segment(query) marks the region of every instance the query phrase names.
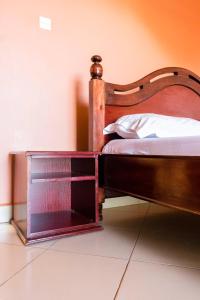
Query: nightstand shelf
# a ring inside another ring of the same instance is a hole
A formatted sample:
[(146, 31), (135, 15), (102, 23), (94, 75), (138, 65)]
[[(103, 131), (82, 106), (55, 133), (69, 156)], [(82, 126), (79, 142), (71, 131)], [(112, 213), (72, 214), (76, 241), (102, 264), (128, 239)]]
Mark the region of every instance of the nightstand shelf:
[(25, 152), (14, 154), (14, 214), (13, 223), (24, 243), (29, 244), (34, 242), (57, 237), (101, 229), (101, 227), (98, 222), (98, 154), (91, 152)]
[(49, 175), (43, 174), (32, 174), (31, 182), (33, 183), (44, 182), (64, 181), (79, 181), (90, 180), (94, 180), (96, 179), (95, 176), (75, 176), (71, 177), (64, 173), (59, 173), (57, 174), (47, 174)]

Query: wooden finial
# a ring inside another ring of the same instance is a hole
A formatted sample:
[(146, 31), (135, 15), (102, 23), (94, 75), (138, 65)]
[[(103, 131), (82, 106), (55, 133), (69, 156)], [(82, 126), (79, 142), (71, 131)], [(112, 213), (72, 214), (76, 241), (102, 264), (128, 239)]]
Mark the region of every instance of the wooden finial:
[(103, 74), (103, 69), (101, 64), (100, 63), (102, 60), (101, 56), (97, 55), (93, 55), (91, 59), (93, 63), (90, 69), (90, 72), (92, 79), (100, 79), (100, 81)]

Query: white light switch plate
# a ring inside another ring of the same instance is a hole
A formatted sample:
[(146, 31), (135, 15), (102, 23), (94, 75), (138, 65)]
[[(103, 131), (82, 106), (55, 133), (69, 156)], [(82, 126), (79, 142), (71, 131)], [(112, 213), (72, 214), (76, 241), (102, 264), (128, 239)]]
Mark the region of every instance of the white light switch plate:
[(51, 19), (46, 17), (40, 16), (39, 19), (39, 25), (41, 29), (43, 29), (51, 31), (52, 29), (52, 21)]

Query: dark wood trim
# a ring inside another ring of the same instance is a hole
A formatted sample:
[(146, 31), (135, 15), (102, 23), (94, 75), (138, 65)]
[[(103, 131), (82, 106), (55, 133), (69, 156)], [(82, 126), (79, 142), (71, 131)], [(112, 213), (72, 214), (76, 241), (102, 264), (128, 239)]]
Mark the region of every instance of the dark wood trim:
[(98, 152), (72, 152), (28, 151), (13, 154), (14, 158), (14, 174), (13, 197), (13, 224), (18, 228), (18, 232), (24, 243), (30, 243), (67, 235), (78, 234), (78, 232), (87, 232), (91, 229), (92, 231), (100, 229), (99, 220), (99, 190), (98, 177), (99, 173)]
[[(90, 91), (89, 95), (90, 101), (90, 132), (89, 136), (90, 144), (89, 148), (93, 151), (101, 151), (106, 142), (113, 139), (118, 138), (115, 134), (103, 136), (103, 128), (108, 124), (113, 122), (122, 115), (136, 113), (157, 113), (175, 116), (181, 116), (188, 117), (200, 120), (200, 77), (187, 69), (175, 67), (163, 68), (152, 73), (135, 82), (125, 85), (109, 83), (102, 80), (103, 68), (99, 64), (102, 59), (98, 56), (92, 58), (93, 64), (91, 68), (91, 72)], [(160, 156), (149, 157), (110, 155), (105, 155), (105, 159), (100, 159), (100, 186), (105, 188), (106, 194), (119, 193), (131, 195), (143, 199), (164, 205), (200, 214), (200, 171), (200, 157), (172, 157)], [(101, 208), (104, 199), (103, 196), (99, 198)]]
[(200, 183), (200, 157), (182, 156), (163, 156), (121, 155), (103, 155), (102, 159), (104, 174), (104, 187), (110, 191), (118, 192), (145, 200), (171, 207), (180, 209), (197, 214), (200, 214), (200, 191), (199, 187)]
[(103, 80), (96, 79), (92, 79), (89, 84), (89, 151), (100, 151), (102, 148), (105, 142), (104, 141), (103, 130), (105, 122), (105, 90), (105, 84)]
[(179, 78), (183, 77), (188, 78), (195, 82), (200, 83), (200, 77), (191, 71), (184, 68), (174, 67), (166, 67), (168, 68), (163, 68), (155, 71), (151, 73), (139, 80), (135, 82), (128, 84), (124, 85), (109, 83), (108, 84), (111, 90), (124, 92), (122, 91), (128, 91), (134, 89), (138, 87), (141, 89), (144, 89), (144, 87), (154, 82), (160, 81), (161, 78), (161, 82), (164, 78), (170, 79), (168, 78)]
[[(153, 72), (137, 81), (129, 84), (124, 85), (109, 83), (102, 80), (103, 69), (100, 63), (103, 59), (98, 55), (92, 57), (91, 76), (89, 92), (89, 150), (94, 151), (101, 151), (103, 146), (107, 141), (117, 137), (115, 136), (104, 137), (102, 133), (105, 125), (116, 120), (121, 115), (130, 113), (145, 112), (145, 106), (147, 102), (148, 112), (153, 112), (158, 113), (159, 110), (162, 111), (161, 106), (165, 104), (161, 102), (165, 97), (162, 96), (168, 93), (172, 87), (176, 87), (177, 97), (173, 102), (181, 102), (181, 94), (190, 92), (191, 99), (188, 99), (188, 104), (184, 103), (180, 105), (185, 106), (184, 116), (192, 117), (200, 119), (200, 113), (196, 112), (194, 116), (192, 110), (196, 111), (196, 107), (192, 104), (192, 99), (200, 95), (200, 77), (194, 73), (186, 69), (177, 67), (171, 67), (163, 68)], [(161, 95), (159, 100), (150, 111), (148, 103), (154, 97), (163, 91), (163, 95)], [(181, 112), (174, 109), (172, 115), (180, 116)], [(171, 111), (167, 113), (171, 115)]]
[[(195, 81), (188, 76), (178, 76), (177, 74), (177, 76), (161, 78), (151, 83), (150, 82), (145, 84), (141, 90), (141, 88), (137, 91), (133, 93), (127, 94), (116, 94), (116, 92), (115, 85), (111, 84), (106, 83), (106, 92), (107, 96), (106, 101), (106, 105), (119, 106), (130, 106), (138, 104), (148, 99), (155, 94), (160, 91), (171, 86), (177, 85), (184, 86), (190, 89), (198, 95), (200, 95), (199, 84), (199, 83)], [(129, 89), (121, 88), (121, 91), (125, 92), (129, 91)]]

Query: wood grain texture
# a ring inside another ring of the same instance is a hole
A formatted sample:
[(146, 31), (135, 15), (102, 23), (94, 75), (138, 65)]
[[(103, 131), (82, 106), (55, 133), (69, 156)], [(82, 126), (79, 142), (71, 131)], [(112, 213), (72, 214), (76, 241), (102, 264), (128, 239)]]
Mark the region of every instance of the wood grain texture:
[[(139, 102), (141, 102), (150, 97), (159, 91), (167, 87), (175, 85), (180, 85), (185, 86), (191, 89), (199, 95), (199, 89), (200, 77), (192, 72), (186, 69), (174, 67), (168, 67), (170, 68), (165, 68), (155, 71), (141, 79), (135, 82), (125, 85), (114, 84), (110, 83), (106, 83), (106, 104), (119, 105), (133, 105)], [(131, 93), (126, 93), (135, 89), (135, 92)], [(118, 92), (122, 92), (119, 96)]]
[(195, 93), (190, 89), (186, 87), (178, 85), (174, 85), (163, 89), (152, 96), (146, 100), (131, 106), (126, 106), (118, 105), (114, 106), (110, 105), (106, 105), (105, 120), (106, 125), (113, 122), (122, 115), (138, 113), (147, 113), (145, 112), (163, 114), (172, 116), (187, 117), (193, 118), (199, 120), (200, 120), (200, 113), (199, 109), (200, 103), (199, 94)]
[(198, 214), (200, 214), (200, 157), (168, 156), (149, 156), (127, 155), (103, 155), (104, 173), (104, 187), (116, 191), (160, 204), (181, 209)]
[(157, 113), (175, 116), (180, 116), (189, 117), (200, 120), (200, 103), (199, 99), (200, 93), (200, 77), (187, 69), (174, 67), (170, 67), (155, 71), (141, 79), (135, 82), (126, 85), (122, 85), (105, 82), (101, 79), (94, 79), (90, 80), (89, 101), (89, 149), (95, 151), (101, 151), (104, 144), (110, 140), (117, 137), (116, 135), (102, 136), (103, 129), (106, 125), (115, 121), (122, 115), (137, 113), (143, 113), (147, 112), (152, 113)]
[(104, 145), (104, 141), (103, 130), (105, 122), (105, 90), (105, 84), (103, 80), (94, 79), (90, 81), (89, 86), (89, 151), (99, 151), (101, 150), (103, 145)]
[(101, 78), (103, 74), (103, 69), (101, 64), (100, 63), (102, 60), (101, 56), (97, 55), (94, 55), (91, 59), (93, 63), (90, 69), (90, 72), (92, 79), (101, 79)]
[[(92, 152), (37, 152), (31, 151), (14, 154), (15, 162), (14, 185), (14, 208), (13, 223), (24, 243), (30, 243), (33, 241), (39, 241), (65, 235), (92, 230), (100, 229), (99, 223), (98, 204), (98, 153)], [(19, 205), (19, 199), (22, 199), (26, 205)], [(25, 213), (25, 217), (21, 217)]]
[[(115, 134), (108, 135), (104, 137), (102, 133), (105, 126), (116, 121), (120, 117), (124, 115), (138, 113), (155, 113), (173, 116), (188, 117), (200, 120), (200, 77), (192, 72), (183, 68), (171, 67), (161, 69), (154, 72), (135, 82), (126, 85), (122, 85), (104, 82), (102, 80), (92, 79), (90, 83), (90, 147), (96, 151), (101, 151), (104, 144), (113, 139), (120, 138)], [(177, 157), (173, 156), (169, 157), (165, 156), (160, 157), (156, 156), (152, 157), (148, 156), (105, 155), (100, 160), (100, 187), (105, 189), (105, 193), (111, 197), (119, 193), (126, 194), (161, 204), (200, 214), (200, 157)], [(101, 203), (104, 201), (102, 196)]]
[(28, 186), (28, 178), (29, 162), (26, 158), (25, 153), (21, 153), (18, 155), (12, 155), (13, 165), (13, 187), (12, 185), (13, 190), (12, 193), (13, 197), (12, 201), (13, 207), (13, 214), (15, 217), (15, 221), (18, 226), (25, 236), (27, 235), (27, 231), (28, 213), (27, 214), (28, 209), (27, 205), (28, 197), (28, 192), (27, 194)]

